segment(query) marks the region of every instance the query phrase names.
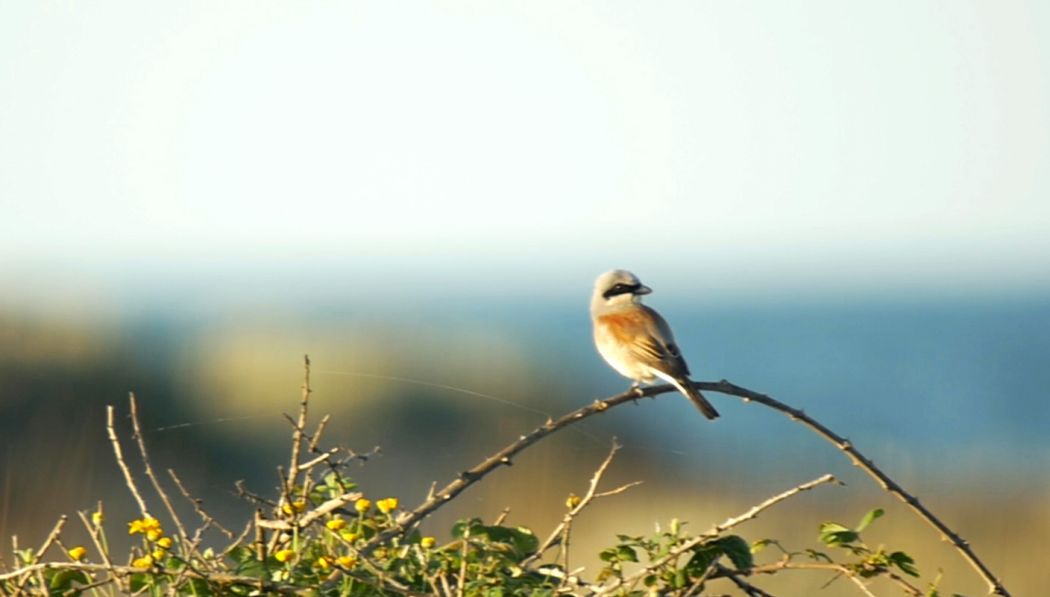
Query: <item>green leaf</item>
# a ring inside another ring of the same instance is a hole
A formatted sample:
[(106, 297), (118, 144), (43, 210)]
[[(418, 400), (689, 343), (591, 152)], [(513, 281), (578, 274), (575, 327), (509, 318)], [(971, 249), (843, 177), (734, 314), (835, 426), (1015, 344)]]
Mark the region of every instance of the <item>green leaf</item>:
[(696, 578), (700, 576), (722, 555), (722, 551), (718, 548), (707, 545), (703, 545), (694, 549), (692, 556), (685, 566), (686, 573), (692, 578)]
[(639, 561), (635, 550), (628, 546), (622, 545), (617, 548), (617, 555), (618, 559), (622, 561), (637, 562)]
[(495, 548), (519, 557), (523, 557), (534, 552), (539, 546), (538, 539), (529, 528), (521, 527), (514, 528), (499, 526), (487, 526), (479, 523), (470, 527), (470, 536), (475, 537), (482, 537), (501, 545)]
[(753, 559), (751, 550), (746, 540), (736, 535), (730, 535), (714, 542), (731, 561), (736, 569), (742, 571), (746, 571), (753, 567)]
[(765, 538), (754, 541), (751, 545), (750, 550), (752, 554), (756, 554), (765, 549), (764, 548), (773, 543), (772, 539)]
[(527, 555), (536, 551), (539, 547), (539, 541), (535, 534), (529, 529), (525, 527), (516, 527), (513, 531), (514, 543), (519, 553), (523, 555)]
[(827, 563), (833, 563), (833, 559), (826, 554), (822, 552), (812, 549), (806, 549), (805, 552), (809, 558), (815, 561), (823, 561)]
[(30, 548), (26, 548), (28, 549), (17, 550), (13, 553), (21, 560), (24, 565), (32, 565), (35, 560), (35, 551)]
[(854, 531), (838, 523), (830, 522), (825, 522), (820, 525), (820, 541), (828, 545), (841, 545), (851, 543), (859, 539), (859, 535)]
[(49, 585), (52, 591), (63, 593), (71, 589), (74, 582), (86, 585), (91, 583), (90, 578), (83, 571), (66, 569), (57, 571), (51, 576)]
[(889, 554), (888, 559), (903, 572), (914, 577), (918, 577), (919, 573), (917, 569), (914, 565), (914, 559), (905, 552), (897, 551)]
[(673, 585), (674, 588), (684, 588), (689, 581), (686, 575), (686, 571), (683, 569), (677, 569), (674, 574)]
[(881, 508), (877, 508), (867, 512), (858, 525), (854, 530), (859, 533), (866, 529), (873, 521), (883, 516), (885, 511)]
[(476, 518), (457, 521), (452, 527), (451, 531), (454, 538), (463, 538), (468, 531), (473, 535), (474, 528), (481, 525), (480, 519)]
[[(236, 571), (239, 575), (262, 579), (267, 577), (267, 569), (264, 562), (253, 559), (243, 561), (236, 569)], [(278, 566), (282, 565), (274, 562)]]
[(243, 545), (238, 545), (230, 550), (227, 556), (235, 562), (242, 563), (254, 559), (255, 555), (253, 550), (247, 546)]
[(130, 576), (129, 585), (131, 592), (136, 593), (147, 587), (151, 579), (150, 575), (143, 573), (135, 573)]

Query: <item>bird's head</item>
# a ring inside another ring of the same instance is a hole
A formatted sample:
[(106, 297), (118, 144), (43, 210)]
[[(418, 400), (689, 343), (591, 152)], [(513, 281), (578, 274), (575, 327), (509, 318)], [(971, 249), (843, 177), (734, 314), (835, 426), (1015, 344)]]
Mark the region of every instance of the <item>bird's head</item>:
[(625, 270), (612, 270), (603, 274), (596, 280), (592, 304), (597, 305), (613, 306), (638, 302), (641, 296), (652, 292), (650, 288), (642, 284), (635, 274)]

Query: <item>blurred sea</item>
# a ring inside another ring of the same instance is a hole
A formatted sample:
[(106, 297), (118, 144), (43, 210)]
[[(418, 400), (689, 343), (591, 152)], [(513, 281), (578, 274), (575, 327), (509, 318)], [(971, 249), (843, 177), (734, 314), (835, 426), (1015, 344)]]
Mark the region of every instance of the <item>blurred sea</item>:
[[(381, 445), (383, 456), (360, 469), (364, 486), (414, 502), (434, 480), (443, 481), (551, 416), (623, 390), (628, 384), (602, 363), (591, 344), (586, 300), (507, 300), (380, 303), (344, 299), (238, 309), (204, 309), (169, 303), (106, 319), (0, 314), (0, 536), (18, 533), (25, 545), (41, 539), (59, 514), (90, 508), (104, 497), (111, 512), (132, 511), (104, 437), (104, 404), (126, 413), (126, 393), (137, 392), (156, 467), (174, 467), (220, 516), (238, 517), (242, 507), (230, 489), (237, 478), (264, 493), (275, 483), (274, 466), (286, 459), (288, 425), (281, 415), (296, 410), (303, 353), (313, 358), (313, 414), (333, 414), (328, 439), (362, 451)], [(1050, 526), (1044, 507), (1050, 490), (1050, 302), (1046, 296), (948, 300), (690, 304), (655, 294), (649, 300), (671, 323), (697, 380), (727, 379), (797, 406), (849, 439), (897, 480), (921, 496), (934, 496), (985, 555), (1018, 546), (1018, 529), (1036, 534)], [(498, 487), (473, 489), (462, 502), (463, 512), (493, 512), (515, 503), (525, 522), (543, 528), (569, 492), (587, 478), (615, 435), (625, 446), (613, 480), (645, 480), (647, 489), (618, 499), (643, 529), (672, 516), (696, 519), (699, 527), (739, 512), (748, 502), (831, 471), (849, 482), (849, 499), (816, 502), (849, 518), (888, 500), (838, 452), (780, 414), (726, 396), (711, 396), (724, 417), (708, 424), (680, 396), (668, 396), (613, 410), (524, 454)], [(1045, 572), (1010, 566), (994, 555), (990, 559), (1031, 587), (1049, 580)], [(894, 514), (896, 524), (925, 539), (930, 532), (903, 510)], [(980, 587), (965, 569), (951, 568), (962, 588)], [(932, 536), (939, 566), (956, 566)], [(597, 528), (593, 545), (608, 541), (609, 528)], [(435, 516), (438, 529), (458, 513)]]

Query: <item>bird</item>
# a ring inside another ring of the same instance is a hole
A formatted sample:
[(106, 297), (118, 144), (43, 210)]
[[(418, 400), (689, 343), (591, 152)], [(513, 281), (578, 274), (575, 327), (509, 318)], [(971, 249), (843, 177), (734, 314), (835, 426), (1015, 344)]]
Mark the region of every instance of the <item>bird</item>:
[(653, 292), (650, 288), (642, 284), (637, 276), (627, 270), (615, 269), (602, 274), (596, 280), (590, 306), (595, 344), (599, 353), (614, 370), (633, 381), (632, 388), (660, 379), (671, 384), (695, 405), (708, 420), (719, 418), (719, 413), (693, 385), (689, 378), (690, 371), (675, 341), (671, 328), (661, 315), (641, 302), (643, 296)]

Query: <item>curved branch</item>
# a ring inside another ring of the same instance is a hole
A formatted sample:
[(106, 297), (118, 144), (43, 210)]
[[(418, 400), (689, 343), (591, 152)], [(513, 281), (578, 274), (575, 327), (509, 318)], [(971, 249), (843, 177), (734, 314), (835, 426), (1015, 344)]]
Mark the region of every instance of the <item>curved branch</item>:
[(550, 419), (545, 423), (494, 454), (468, 470), (461, 473), (456, 479), (437, 491), (432, 491), (426, 500), (414, 510), (400, 515), (396, 521), (398, 526), (379, 533), (373, 537), (361, 547), (360, 552), (366, 555), (373, 551), (383, 543), (406, 532), (411, 527), (455, 497), (464, 490), (501, 466), (511, 466), (513, 457), (523, 450), (556, 431), (621, 404), (647, 396), (653, 396), (668, 391), (669, 385), (644, 388), (634, 388), (618, 395), (604, 400), (596, 400), (591, 404), (573, 411), (557, 419)]
[[(967, 541), (951, 529), (928, 509), (914, 496), (906, 491), (881, 470), (873, 462), (858, 451), (849, 440), (840, 436), (802, 411), (789, 406), (766, 395), (758, 393), (723, 380), (719, 382), (693, 382), (698, 389), (717, 392), (742, 398), (746, 402), (753, 401), (781, 412), (791, 419), (804, 425), (845, 453), (855, 465), (877, 481), (885, 491), (896, 497), (912, 509), (918, 516), (940, 532), (943, 538), (951, 543), (962, 556), (978, 573), (988, 585), (990, 594), (1009, 597), (1009, 593), (1000, 581), (974, 552)], [(666, 391), (675, 390), (669, 386), (662, 386)]]
[[(669, 384), (636, 388), (577, 409), (557, 419), (551, 419), (463, 473), (440, 490), (433, 493), (417, 508), (398, 517), (398, 527), (379, 533), (362, 546), (361, 552), (367, 555), (388, 540), (401, 535), (424, 518), (502, 465), (511, 465), (513, 456), (556, 431), (617, 406), (647, 396), (651, 397), (678, 390)], [(851, 443), (805, 413), (768, 396), (722, 380), (718, 382), (693, 382), (693, 386), (700, 390), (710, 391), (738, 397), (747, 402), (756, 402), (783, 413), (791, 419), (801, 423), (846, 454), (854, 464), (878, 482), (884, 490), (895, 496), (907, 505), (921, 518), (942, 534), (989, 586), (989, 593), (1006, 597), (1011, 595), (999, 580), (975, 553), (967, 542), (861, 453)]]

